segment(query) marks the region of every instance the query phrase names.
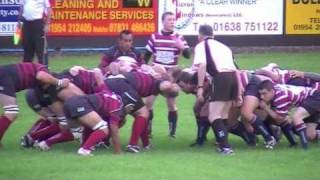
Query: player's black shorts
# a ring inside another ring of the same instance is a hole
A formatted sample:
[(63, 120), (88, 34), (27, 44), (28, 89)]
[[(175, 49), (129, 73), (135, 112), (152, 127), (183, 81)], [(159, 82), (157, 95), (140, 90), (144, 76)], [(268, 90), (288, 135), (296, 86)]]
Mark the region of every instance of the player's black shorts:
[(0, 68), (0, 94), (4, 94), (12, 97), (16, 97), (16, 94), (15, 83), (13, 79), (10, 75), (10, 74), (7, 69), (3, 68)]
[(315, 113), (317, 114), (314, 114), (302, 120), (306, 123), (316, 123), (316, 124), (320, 123), (320, 113)]
[(259, 89), (259, 85), (262, 81), (257, 77), (253, 75), (250, 79), (248, 84), (245, 88), (244, 96), (254, 96), (258, 98), (259, 100), (260, 98)]
[(307, 110), (310, 115), (319, 114), (320, 112), (320, 91), (316, 91), (313, 95), (310, 96), (302, 102), (301, 107), (302, 107)]
[(86, 96), (74, 96), (72, 97), (67, 99), (64, 103), (64, 112), (67, 119), (76, 119), (89, 113), (93, 111), (94, 111), (93, 107), (88, 97)]
[(122, 78), (113, 78), (111, 79), (106, 79), (105, 82), (112, 92), (116, 93), (117, 94), (121, 97), (122, 103), (126, 106), (130, 104), (134, 104), (134, 108), (132, 112), (135, 112), (144, 106), (144, 103), (142, 99), (137, 92), (130, 84), (126, 79)]
[(213, 90), (211, 93), (210, 97), (210, 101), (227, 101), (236, 100), (238, 95), (238, 87), (237, 78), (235, 72), (222, 72), (218, 73), (213, 77), (213, 81), (212, 86), (213, 84)]

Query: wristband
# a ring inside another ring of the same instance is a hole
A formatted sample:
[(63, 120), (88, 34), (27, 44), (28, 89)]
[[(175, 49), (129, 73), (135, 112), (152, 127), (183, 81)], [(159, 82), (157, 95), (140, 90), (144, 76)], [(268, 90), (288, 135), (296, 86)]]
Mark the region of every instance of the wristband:
[(60, 78), (57, 83), (58, 88), (59, 87), (62, 87), (63, 83), (63, 82)]

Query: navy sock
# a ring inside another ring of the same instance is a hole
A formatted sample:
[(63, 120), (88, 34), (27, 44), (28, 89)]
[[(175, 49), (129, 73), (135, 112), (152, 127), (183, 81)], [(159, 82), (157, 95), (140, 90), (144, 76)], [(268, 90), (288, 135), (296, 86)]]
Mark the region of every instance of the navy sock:
[(254, 127), (257, 132), (258, 133), (262, 135), (265, 141), (270, 141), (272, 139), (270, 133), (269, 133), (264, 125), (262, 120), (257, 116), (256, 116), (252, 119), (251, 123), (253, 127)]
[(292, 127), (291, 123), (286, 121), (287, 122), (282, 122), (284, 123), (280, 124), (282, 132), (283, 132), (291, 146), (296, 145), (296, 143), (293, 132), (292, 131)]
[(148, 131), (148, 135), (151, 136), (152, 132), (152, 126), (153, 116), (154, 118), (153, 110), (149, 110), (148, 127), (147, 125)]
[(176, 133), (177, 121), (178, 116), (177, 111), (169, 111), (168, 115), (169, 127), (169, 132), (170, 136), (175, 136)]
[(210, 127), (210, 124), (207, 117), (200, 117), (199, 122), (199, 126), (197, 140), (198, 144), (203, 144), (204, 142), (207, 138), (206, 138), (208, 131)]
[(238, 122), (236, 125), (230, 128), (229, 132), (240, 137), (248, 144), (250, 144), (250, 140), (248, 134), (244, 125), (242, 122)]
[(230, 148), (230, 146), (228, 142), (228, 132), (223, 119), (217, 119), (213, 121), (212, 125), (211, 125), (215, 134), (216, 139), (219, 144), (220, 148)]
[(207, 135), (211, 126), (210, 121), (209, 123), (208, 117), (205, 117), (205, 119), (203, 119), (204, 128), (203, 131), (202, 135), (203, 134), (204, 141), (208, 140), (207, 139)]
[(200, 130), (201, 124), (200, 117), (196, 117), (197, 130), (196, 141), (197, 142), (200, 136)]
[(301, 123), (301, 124), (295, 126), (295, 128), (297, 132), (299, 135), (301, 144), (304, 149), (308, 149), (308, 141), (306, 135), (306, 127), (305, 123)]

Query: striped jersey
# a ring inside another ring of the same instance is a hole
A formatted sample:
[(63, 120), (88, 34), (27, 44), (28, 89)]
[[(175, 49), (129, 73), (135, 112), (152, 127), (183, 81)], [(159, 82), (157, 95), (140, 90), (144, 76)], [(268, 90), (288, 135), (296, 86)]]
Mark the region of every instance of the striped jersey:
[(41, 71), (48, 72), (48, 71), (44, 65), (36, 63), (16, 63), (18, 64), (14, 64), (4, 65), (0, 67), (0, 76), (6, 77), (3, 75), (5, 74), (12, 79), (16, 92), (30, 88), (34, 88), (37, 83), (37, 73)]
[(268, 69), (266, 68), (264, 69), (270, 72), (279, 76), (279, 78), (277, 82), (275, 83), (284, 84), (299, 86), (305, 86), (314, 88), (320, 90), (320, 83), (311, 79), (307, 78), (299, 78), (301, 77), (292, 78), (289, 70), (279, 69), (281, 68), (276, 68)]
[(272, 109), (274, 109), (276, 113), (280, 114), (281, 115), (287, 115), (289, 111), (292, 106), (299, 106), (305, 99), (313, 94), (313, 93), (317, 90), (309, 87), (297, 86), (278, 84), (277, 83), (274, 87), (275, 96), (271, 104)]
[(184, 42), (185, 48), (189, 48), (188, 43), (184, 40), (183, 36), (173, 32), (174, 33), (167, 33), (159, 32), (157, 33), (152, 34), (146, 46), (147, 50), (153, 54), (153, 63), (170, 66), (176, 66), (178, 63), (178, 59), (181, 52), (181, 50), (180, 49), (176, 47), (176, 39), (180, 39)]

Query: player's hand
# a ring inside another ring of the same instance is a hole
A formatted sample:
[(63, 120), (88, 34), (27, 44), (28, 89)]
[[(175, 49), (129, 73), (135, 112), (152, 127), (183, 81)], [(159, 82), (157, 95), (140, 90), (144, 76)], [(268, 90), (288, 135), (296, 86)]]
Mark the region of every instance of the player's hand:
[(175, 40), (176, 41), (175, 46), (176, 47), (181, 50), (183, 50), (185, 48), (185, 44), (183, 40), (180, 38), (176, 37)]
[(301, 77), (299, 78), (304, 78), (304, 72), (299, 71), (295, 70), (291, 70), (289, 71), (290, 77), (294, 78)]
[(262, 101), (261, 100), (259, 105), (261, 109), (267, 109), (268, 105), (266, 102)]
[(235, 102), (235, 106), (237, 107), (241, 107), (243, 103), (243, 99), (241, 95), (239, 96), (238, 96), (237, 100)]
[(104, 77), (100, 69), (98, 68), (94, 68), (96, 69), (93, 69), (94, 74), (97, 84), (103, 84), (104, 82)]
[(80, 66), (73, 66), (72, 69), (71, 67), (69, 71), (72, 76), (77, 76), (78, 75), (80, 70), (84, 70), (86, 69)]
[(45, 34), (49, 32), (50, 28), (50, 24), (48, 23), (47, 22), (44, 26), (44, 32)]
[(57, 86), (63, 88), (69, 87), (68, 86), (70, 82), (70, 80), (65, 78), (61, 79), (59, 79), (57, 83)]

